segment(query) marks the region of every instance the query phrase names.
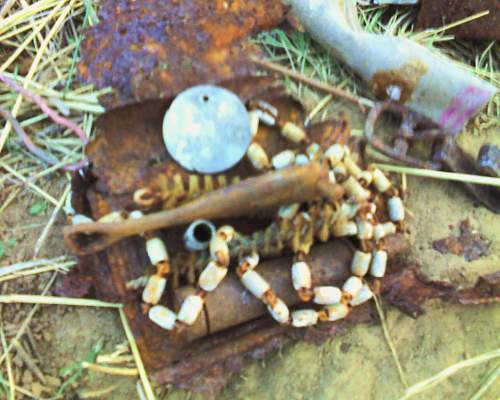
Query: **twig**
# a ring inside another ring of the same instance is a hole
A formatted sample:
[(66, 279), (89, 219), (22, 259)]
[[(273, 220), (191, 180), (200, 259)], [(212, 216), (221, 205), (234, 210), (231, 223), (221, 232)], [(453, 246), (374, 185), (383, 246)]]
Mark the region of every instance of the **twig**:
[(7, 294), (9, 295), (0, 295), (0, 303), (22, 303), (33, 304), (56, 305), (77, 306), (98, 307), (121, 308), (123, 306), (118, 303), (113, 303), (90, 299), (75, 298), (51, 296), (37, 295)]
[(35, 145), (31, 140), (19, 123), (12, 115), (12, 114), (0, 106), (0, 115), (6, 120), (11, 123), (14, 130), (18, 135), (19, 138), (29, 150), (39, 158), (51, 165), (56, 164), (58, 160), (45, 152)]
[(46, 259), (32, 260), (18, 263), (6, 266), (0, 268), (0, 277), (6, 275), (16, 273), (23, 270), (37, 267), (41, 266), (45, 264), (53, 264), (66, 261), (68, 257), (64, 256), (60, 256), (52, 259)]
[(128, 376), (137, 376), (138, 372), (137, 368), (112, 367), (106, 366), (88, 362), (82, 362), (82, 367), (91, 370), (111, 375)]
[(10, 354), (7, 344), (3, 327), (3, 323), (4, 322), (0, 321), (0, 339), (5, 357), (7, 366), (7, 372), (9, 384), (10, 392), (9, 400), (15, 400), (15, 393), (16, 387), (12, 369)]
[(99, 399), (108, 398), (107, 396), (119, 387), (121, 386), (121, 383), (118, 383), (114, 384), (104, 388), (91, 391), (83, 391), (79, 392), (79, 398), (84, 399), (95, 399), (93, 398)]
[(32, 358), (24, 348), (18, 340), (13, 340), (13, 345), (19, 357), (23, 360), (26, 365), (42, 383), (45, 383), (45, 378), (42, 372), (38, 367)]
[(406, 400), (414, 395), (422, 392), (428, 390), (462, 369), (480, 364), (491, 360), (500, 357), (500, 348), (490, 352), (482, 354), (476, 357), (466, 360), (461, 361), (446, 368), (437, 374), (408, 388), (405, 393), (405, 395), (399, 400)]
[(71, 183), (66, 188), (57, 205), (54, 209), (48, 221), (34, 247), (34, 253), (33, 257), (36, 258), (38, 255), (51, 229), (60, 210), (64, 204), (65, 200), (69, 193), (71, 189)]
[(36, 103), (44, 113), (48, 115), (52, 120), (58, 124), (66, 127), (75, 132), (85, 145), (88, 143), (88, 139), (84, 131), (77, 124), (70, 120), (60, 115), (56, 111), (49, 107), (41, 97), (21, 86), (9, 78), (7, 78), (4, 74), (0, 74), (0, 80), (2, 81), (21, 94)]
[[(33, 60), (29, 70), (26, 76), (26, 80), (31, 80), (35, 74), (40, 63), (41, 59), (51, 40), (61, 28), (73, 7), (75, 0), (69, 0), (69, 2), (49, 31), (40, 45), (38, 50)], [(11, 124), (7, 122), (0, 134), (0, 152), (1, 152), (10, 132)], [(22, 102), (22, 95), (17, 96), (17, 97), (11, 112), (14, 117), (16, 117)], [(65, 2), (60, 1), (58, 6), (57, 4), (55, 8), (57, 8)]]
[(400, 173), (405, 173), (409, 175), (438, 179), (456, 181), (474, 184), (487, 185), (500, 187), (500, 178), (468, 174), (456, 173), (431, 170), (425, 169), (406, 167), (394, 165), (376, 163), (372, 165), (385, 171)]
[(126, 336), (130, 346), (130, 348), (135, 359), (136, 364), (142, 384), (147, 400), (155, 400), (155, 396), (148, 378), (148, 376), (141, 358), (135, 339), (128, 323), (126, 315), (122, 307), (119, 311), (120, 316)]
[(470, 400), (480, 400), (480, 399), (487, 391), (491, 385), (495, 382), (498, 377), (500, 377), (500, 364), (497, 364), (493, 369), (491, 373), (488, 376), (486, 380), (478, 390), (471, 398)]
[(252, 61), (256, 64), (262, 67), (281, 74), (308, 85), (322, 91), (344, 99), (358, 105), (364, 112), (365, 106), (373, 107), (374, 103), (372, 100), (356, 96), (344, 90), (340, 89), (306, 76), (275, 63), (253, 57), (252, 56)]
[[(19, 340), (25, 332), (34, 315), (39, 308), (39, 304), (35, 304), (35, 305), (30, 311), (18, 330), (13, 340)], [(42, 291), (42, 296), (48, 292), (54, 282), (57, 275), (56, 271), (52, 276), (47, 284)], [(0, 358), (0, 364), (6, 359), (14, 344), (11, 342), (8, 347), (6, 351)]]
[(390, 349), (392, 355), (394, 359), (400, 379), (404, 387), (407, 388), (408, 384), (403, 370), (396, 350), (386, 325), (385, 318), (380, 302), (377, 295), (373, 297), (381, 322), (381, 326), (386, 340)]
[(0, 167), (3, 168), (13, 175), (18, 179), (35, 191), (35, 192), (43, 197), (49, 202), (56, 206), (58, 205), (58, 201), (53, 197), (40, 188), (34, 184), (28, 179), (23, 176), (16, 171), (12, 168), (3, 162), (0, 161)]

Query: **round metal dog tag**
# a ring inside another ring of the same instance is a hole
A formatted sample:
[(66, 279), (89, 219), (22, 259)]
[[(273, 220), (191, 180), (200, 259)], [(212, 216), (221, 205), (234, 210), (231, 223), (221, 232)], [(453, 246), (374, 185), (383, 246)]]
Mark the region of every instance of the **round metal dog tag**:
[(163, 123), (163, 136), (167, 150), (174, 159), (187, 170), (210, 174), (224, 171), (235, 165), (245, 154), (250, 144), (252, 138), (249, 117), (245, 106), (235, 94), (228, 90), (220, 87), (208, 85), (200, 85), (186, 89), (175, 98), (165, 115)]

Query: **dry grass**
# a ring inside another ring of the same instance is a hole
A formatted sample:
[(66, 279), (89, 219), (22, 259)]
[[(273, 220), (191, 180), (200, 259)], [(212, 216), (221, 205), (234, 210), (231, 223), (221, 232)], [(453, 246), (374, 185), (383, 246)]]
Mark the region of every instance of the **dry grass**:
[[(132, 334), (120, 305), (89, 300), (48, 297), (58, 275), (66, 273), (76, 262), (65, 254), (51, 259), (37, 259), (38, 254), (42, 254), (48, 237), (69, 189), (69, 174), (63, 171), (64, 167), (80, 161), (83, 157), (83, 143), (69, 130), (54, 123), (31, 101), (5, 86), (0, 86), (0, 107), (10, 111), (30, 137), (33, 143), (59, 162), (51, 166), (28, 151), (13, 131), (10, 123), (3, 123), (0, 130), (0, 217), (18, 199), (29, 194), (40, 200), (50, 211), (39, 240), (34, 246), (33, 258), (0, 267), (0, 284), (31, 275), (50, 274), (48, 281), (41, 293), (32, 295), (4, 294), (0, 296), (0, 309), (3, 303), (27, 303), (33, 305), (14, 336), (6, 337), (0, 317), (0, 339), (3, 351), (0, 357), (0, 372), (5, 371), (7, 379), (0, 373), (0, 387), (9, 399), (15, 399), (17, 395), (36, 398), (29, 390), (16, 385), (12, 370), (12, 353), (20, 338), (24, 335), (41, 305), (52, 304), (78, 306), (111, 307), (118, 309), (129, 344), (107, 358), (99, 359), (98, 354), (102, 346), (96, 345), (85, 362), (75, 362), (74, 368), (69, 371), (61, 388), (54, 394), (55, 398), (63, 398), (70, 384), (80, 379), (84, 370), (89, 368), (140, 376), (139, 395), (152, 400), (154, 396)], [(98, 91), (89, 86), (83, 86), (75, 80), (75, 67), (78, 60), (83, 28), (97, 22), (95, 9), (91, 0), (41, 0), (30, 2), (23, 0), (5, 0), (0, 11), (0, 72), (34, 94), (38, 95), (50, 106), (82, 128), (88, 138), (92, 138), (94, 121), (103, 110), (97, 98), (109, 89)], [(383, 7), (365, 8), (359, 15), (367, 31), (412, 36), (428, 46), (435, 46), (461, 63), (463, 67), (500, 86), (500, 48), (498, 43), (471, 43), (453, 40), (443, 29), (423, 34), (412, 33), (414, 14), (403, 9), (394, 13)], [(331, 57), (305, 34), (298, 32), (287, 33), (279, 29), (258, 36), (257, 41), (266, 51), (269, 59), (309, 77), (335, 85), (359, 96), (371, 97), (369, 91), (347, 68)], [(477, 119), (479, 127), (497, 123), (500, 115), (500, 99), (498, 95)], [(325, 96), (310, 113), (309, 118), (321, 112), (333, 97)], [(7, 230), (0, 222), (0, 266), (5, 252), (4, 238)], [(300, 96), (304, 89), (303, 84), (285, 80), (291, 91)], [(498, 375), (497, 366), (477, 393), (478, 397)], [(86, 393), (84, 397), (93, 398), (105, 395), (115, 388), (107, 387), (100, 391)], [(64, 189), (47, 188), (49, 179), (62, 181)], [(447, 373), (429, 383), (436, 384)], [(111, 368), (109, 364), (125, 365)]]

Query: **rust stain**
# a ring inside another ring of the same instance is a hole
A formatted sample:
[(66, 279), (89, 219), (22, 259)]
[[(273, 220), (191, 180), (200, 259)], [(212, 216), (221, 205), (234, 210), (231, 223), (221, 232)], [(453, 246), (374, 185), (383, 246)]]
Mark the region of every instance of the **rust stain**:
[(491, 242), (484, 239), (480, 233), (471, 229), (469, 220), (467, 219), (460, 222), (460, 234), (457, 236), (450, 235), (449, 237), (434, 241), (433, 244), (433, 249), (443, 254), (451, 253), (456, 255), (463, 256), (466, 261), (473, 261), (485, 255), (487, 255)]
[(217, 82), (228, 78), (245, 76), (254, 71), (255, 67), (248, 57), (252, 48), (245, 46), (245, 40), (250, 35), (277, 25), (285, 17), (285, 8), (282, 3), (271, 0), (225, 1), (208, 2), (203, 0), (174, 1), (154, 0), (135, 1), (120, 0), (103, 0), (99, 12), (100, 23), (88, 29), (81, 51), (81, 60), (78, 67), (79, 75), (84, 82), (93, 84), (99, 88), (111, 86), (114, 90), (113, 94), (105, 96), (102, 100), (107, 109), (147, 99), (169, 98), (183, 89), (198, 83)]
[(376, 72), (373, 76), (370, 83), (371, 87), (377, 98), (384, 100), (389, 98), (388, 89), (392, 86), (398, 86), (401, 90), (401, 94), (398, 103), (403, 104), (407, 103), (410, 99), (422, 75), (426, 73), (428, 69), (425, 64), (418, 60), (415, 60), (411, 62), (404, 64), (401, 68), (385, 70)]

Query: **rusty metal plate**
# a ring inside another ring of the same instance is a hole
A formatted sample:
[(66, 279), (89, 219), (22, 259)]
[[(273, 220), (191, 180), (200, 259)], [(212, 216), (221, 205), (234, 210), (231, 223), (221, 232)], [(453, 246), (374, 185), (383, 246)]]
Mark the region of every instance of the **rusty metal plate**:
[(188, 87), (200, 83), (213, 83), (228, 79), (247, 75), (256, 69), (249, 60), (250, 48), (244, 41), (250, 35), (277, 25), (284, 17), (285, 8), (280, 1), (268, 0), (219, 0), (215, 1), (195, 0), (178, 1), (150, 0), (139, 1), (117, 0), (103, 0), (99, 14), (100, 23), (88, 30), (81, 49), (81, 59), (78, 69), (81, 79), (100, 88), (111, 86), (115, 92), (102, 99), (105, 106), (110, 108), (146, 99), (169, 98)]
[(449, 33), (457, 37), (464, 38), (500, 40), (500, 2), (497, 0), (476, 0), (472, 1), (456, 0), (421, 0), (421, 6), (416, 25), (418, 29), (438, 28), (482, 12), (488, 10), (489, 14), (473, 21), (458, 26), (447, 31)]

